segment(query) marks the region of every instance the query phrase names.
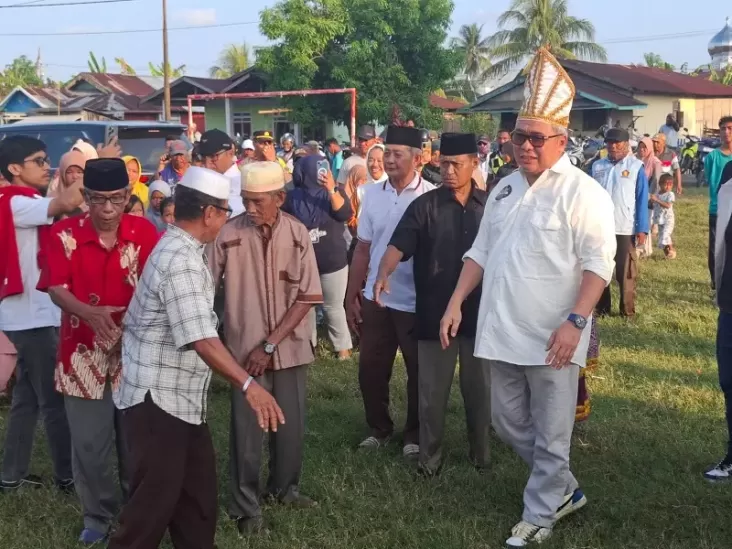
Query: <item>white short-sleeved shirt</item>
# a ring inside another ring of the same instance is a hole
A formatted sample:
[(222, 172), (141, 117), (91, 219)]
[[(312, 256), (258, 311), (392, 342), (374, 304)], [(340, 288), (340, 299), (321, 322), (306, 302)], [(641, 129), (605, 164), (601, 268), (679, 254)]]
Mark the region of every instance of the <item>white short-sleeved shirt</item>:
[(242, 214), (245, 210), (241, 193), (241, 172), (239, 166), (235, 163), (223, 174), (231, 180), (229, 200), (229, 206), (232, 210), (232, 217)]
[[(522, 172), (518, 171), (501, 180), (488, 198), (478, 235), (472, 247), (465, 255), (480, 265), (484, 271), (476, 340), (475, 355), (480, 358), (528, 366), (544, 365), (547, 355), (546, 346), (553, 332), (562, 325), (576, 304), (584, 271), (591, 271), (609, 283), (613, 273), (616, 248), (613, 202), (608, 193), (584, 172), (572, 166), (565, 154), (553, 167), (545, 172), (530, 187)], [(590, 322), (582, 334), (572, 362), (581, 366), (585, 366), (590, 334)]]
[(56, 327), (60, 326), (60, 310), (53, 303), (47, 293), (35, 290), (40, 276), (40, 270), (38, 266), (38, 226), (53, 224), (53, 219), (48, 217), (48, 211), (52, 198), (16, 196), (10, 200), (15, 228), (20, 267), (24, 292), (18, 295), (7, 297), (0, 302), (0, 331), (18, 331), (52, 326)]
[[(373, 300), (373, 288), (378, 272), (379, 265), (395, 229), (408, 205), (418, 197), (436, 187), (416, 173), (413, 180), (399, 195), (388, 180), (380, 184), (366, 185), (362, 201), (358, 227), (358, 239), (370, 245), (370, 253), (369, 270), (364, 295), (368, 300)], [(390, 278), (390, 294), (383, 293), (381, 299), (387, 307), (403, 312), (415, 312), (416, 300), (413, 273), (413, 260), (400, 263)]]

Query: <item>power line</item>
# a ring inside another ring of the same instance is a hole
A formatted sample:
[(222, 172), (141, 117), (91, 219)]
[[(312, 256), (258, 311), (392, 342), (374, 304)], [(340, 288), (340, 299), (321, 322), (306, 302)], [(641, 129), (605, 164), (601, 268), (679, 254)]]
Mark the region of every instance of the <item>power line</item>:
[(63, 6), (89, 5), (96, 4), (107, 4), (136, 1), (137, 0), (92, 0), (72, 2), (66, 2), (47, 4), (39, 4), (42, 0), (31, 0), (30, 2), (8, 5), (0, 5), (0, 9), (29, 8), (41, 8)]
[[(137, 29), (102, 31), (62, 32), (50, 33), (45, 32), (33, 33), (4, 33), (0, 38), (7, 37), (28, 37), (51, 36), (81, 36), (104, 35), (114, 35), (153, 32), (161, 32), (163, 28), (155, 28), (141, 29)], [(197, 25), (178, 27), (169, 27), (168, 31), (175, 31), (220, 28), (259, 24), (257, 20), (247, 22), (225, 23), (218, 24)]]
[(716, 29), (709, 29), (707, 30), (703, 30), (691, 31), (658, 35), (619, 38), (600, 41), (601, 44), (616, 44), (642, 42), (660, 40), (664, 40), (684, 38), (689, 38), (699, 36), (708, 35), (714, 33)]

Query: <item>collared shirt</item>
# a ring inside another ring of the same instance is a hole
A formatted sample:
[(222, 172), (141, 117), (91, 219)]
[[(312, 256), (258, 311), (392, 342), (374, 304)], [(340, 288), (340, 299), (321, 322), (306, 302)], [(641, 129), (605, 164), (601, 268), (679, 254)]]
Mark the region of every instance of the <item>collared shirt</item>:
[(201, 424), (206, 420), (207, 393), (212, 371), (191, 347), (193, 343), (200, 340), (217, 338), (217, 319), (214, 309), (214, 286), (205, 256), (203, 244), (175, 225), (171, 225), (154, 249), (143, 272), (123, 322), (122, 355), (122, 374), (118, 390), (114, 394), (114, 402), (118, 408), (125, 409), (143, 402), (148, 391), (156, 405), (174, 417), (191, 424)]
[[(609, 284), (613, 272), (616, 247), (613, 204), (609, 194), (582, 171), (572, 166), (566, 154), (552, 168), (544, 172), (531, 187), (522, 172), (518, 171), (502, 180), (489, 196), (476, 241), (465, 257), (473, 260), (484, 269), (484, 273), (475, 352), (477, 357), (520, 365), (544, 365), (547, 354), (546, 347), (551, 335), (567, 318), (576, 304), (584, 271), (593, 272)], [(582, 334), (572, 362), (581, 366), (585, 365), (590, 333), (590, 322)]]
[[(433, 185), (422, 179), (420, 175), (415, 173), (414, 180), (399, 194), (388, 180), (381, 184), (368, 185), (365, 191), (361, 206), (358, 229), (358, 239), (370, 245), (370, 253), (369, 270), (364, 295), (368, 300), (373, 300), (373, 288), (378, 272), (379, 265), (395, 229), (405, 211), (412, 201), (425, 193), (434, 189)], [(390, 278), (390, 294), (383, 294), (382, 299), (387, 307), (404, 312), (415, 312), (416, 303), (412, 259), (400, 264)]]
[(677, 130), (672, 126), (664, 125), (659, 128), (659, 132), (664, 134), (666, 137), (666, 141), (668, 146), (674, 148), (678, 148), (679, 144), (679, 134)]
[(223, 174), (231, 180), (229, 199), (229, 206), (232, 211), (232, 216), (237, 216), (245, 212), (245, 210), (241, 193), (241, 174), (240, 167), (235, 163)]
[(58, 327), (60, 323), (60, 309), (55, 306), (47, 294), (36, 289), (40, 275), (38, 260), (39, 247), (38, 238), (38, 227), (52, 224), (54, 220), (47, 215), (52, 198), (34, 198), (23, 196), (14, 196), (10, 201), (13, 217), (22, 280), (24, 290), (22, 294), (6, 297), (0, 301), (0, 331), (16, 331), (47, 327)]
[[(414, 277), (416, 292), (417, 336), (420, 340), (439, 340), (439, 325), (459, 278), (463, 266), (462, 257), (469, 250), (477, 236), (488, 194), (474, 186), (465, 206), (456, 200), (449, 188), (441, 187), (414, 200), (406, 210), (389, 243), (402, 252), (404, 261), (414, 258)], [(462, 305), (462, 322), (459, 329), (459, 336), (475, 337), (481, 291), (479, 285)]]
[[(268, 240), (261, 229), (252, 224), (248, 216), (237, 217), (223, 227), (215, 243), (206, 248), (216, 289), (223, 275), (224, 281), (224, 329), (227, 345), (238, 362), (242, 364), (251, 351), (260, 346), (282, 321), (289, 309), (297, 303), (318, 304), (324, 301), (313, 247), (308, 230), (294, 216), (281, 212)], [(275, 371), (310, 363), (314, 358), (311, 340), (313, 328), (311, 314), (307, 316), (279, 345), (273, 355)]]
[[(81, 302), (95, 306), (128, 307), (145, 264), (158, 239), (155, 227), (146, 219), (124, 214), (121, 219), (115, 245), (108, 249), (101, 242), (88, 213), (56, 223), (53, 227), (49, 243), (47, 287), (62, 286)], [(111, 381), (114, 389), (118, 386), (120, 370), (120, 348), (112, 351), (99, 345), (91, 327), (74, 315), (62, 311), (60, 338), (55, 376), (56, 390), (65, 395), (87, 399), (102, 399), (107, 379)], [(119, 323), (122, 317), (121, 313), (114, 319)]]

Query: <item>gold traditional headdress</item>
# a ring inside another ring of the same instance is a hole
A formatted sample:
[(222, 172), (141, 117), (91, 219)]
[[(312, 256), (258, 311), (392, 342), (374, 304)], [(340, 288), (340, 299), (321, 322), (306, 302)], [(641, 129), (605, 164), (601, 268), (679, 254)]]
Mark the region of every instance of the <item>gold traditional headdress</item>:
[(524, 102), (518, 115), (518, 119), (546, 121), (551, 124), (568, 127), (569, 123), (569, 117), (576, 88), (567, 73), (557, 60), (546, 48), (542, 47), (537, 52), (527, 69), (528, 73), (524, 90)]

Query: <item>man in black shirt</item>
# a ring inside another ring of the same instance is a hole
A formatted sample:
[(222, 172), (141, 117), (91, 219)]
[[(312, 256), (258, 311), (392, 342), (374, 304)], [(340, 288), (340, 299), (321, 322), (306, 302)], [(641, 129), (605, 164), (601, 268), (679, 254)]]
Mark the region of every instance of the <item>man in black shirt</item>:
[(422, 171), (422, 177), (426, 180), (434, 185), (439, 187), (442, 183), (440, 172), (440, 140), (432, 140), (432, 150), (431, 159), (429, 163), (425, 165)]
[(446, 350), (442, 348), (439, 335), (441, 319), (460, 276), (463, 255), (471, 246), (478, 232), (488, 193), (477, 188), (471, 176), (478, 163), (476, 141), (474, 134), (448, 134), (441, 136), (441, 166), (442, 186), (418, 198), (408, 207), (394, 232), (387, 250), (382, 259), (374, 287), (374, 298), (379, 303), (381, 293), (389, 291), (389, 277), (400, 262), (414, 258), (419, 369), (420, 471), (429, 476), (439, 473), (442, 457), (441, 448), (446, 410), (458, 354), (460, 358), (460, 385), (465, 405), (471, 461), (479, 468), (485, 468), (489, 461), (490, 401), (490, 379), (488, 363), (474, 357), (474, 346), (480, 297), (480, 286), (471, 294), (462, 306), (463, 319), (458, 335)]

